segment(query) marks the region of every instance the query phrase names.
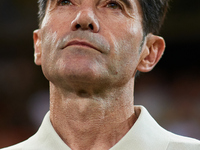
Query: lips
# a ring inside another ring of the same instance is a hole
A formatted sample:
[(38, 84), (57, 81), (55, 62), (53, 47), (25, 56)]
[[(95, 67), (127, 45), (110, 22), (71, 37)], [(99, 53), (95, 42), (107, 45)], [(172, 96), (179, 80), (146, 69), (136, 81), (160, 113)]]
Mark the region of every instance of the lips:
[(83, 41), (74, 40), (69, 42), (68, 43), (63, 49), (69, 46), (79, 46), (91, 48), (96, 50), (99, 51), (95, 46), (87, 42)]

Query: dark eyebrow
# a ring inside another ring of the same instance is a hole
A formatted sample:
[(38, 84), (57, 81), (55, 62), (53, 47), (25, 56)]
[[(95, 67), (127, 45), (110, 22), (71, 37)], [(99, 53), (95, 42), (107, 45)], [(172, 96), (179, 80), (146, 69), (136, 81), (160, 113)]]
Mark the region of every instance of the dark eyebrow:
[(132, 7), (130, 0), (119, 0), (122, 1), (127, 7), (127, 8), (131, 9)]

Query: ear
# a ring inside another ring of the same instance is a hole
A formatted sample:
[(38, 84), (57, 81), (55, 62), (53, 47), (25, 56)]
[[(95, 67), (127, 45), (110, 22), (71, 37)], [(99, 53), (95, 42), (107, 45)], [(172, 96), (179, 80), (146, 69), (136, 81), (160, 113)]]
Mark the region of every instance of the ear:
[(165, 48), (165, 42), (163, 38), (152, 34), (148, 34), (146, 38), (146, 41), (140, 56), (140, 61), (137, 67), (137, 70), (141, 72), (147, 72), (151, 71), (161, 58), (164, 52)]
[(33, 32), (34, 49), (34, 61), (36, 65), (41, 65), (41, 53), (42, 55), (41, 46), (41, 42), (40, 29), (36, 30)]

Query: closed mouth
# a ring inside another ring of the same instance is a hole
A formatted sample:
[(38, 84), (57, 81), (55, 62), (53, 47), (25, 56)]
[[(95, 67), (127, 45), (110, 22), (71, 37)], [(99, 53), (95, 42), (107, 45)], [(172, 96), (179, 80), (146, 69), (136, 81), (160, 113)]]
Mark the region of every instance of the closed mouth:
[(88, 47), (96, 50), (99, 51), (96, 47), (91, 44), (84, 41), (83, 41), (73, 40), (75, 41), (70, 41), (63, 49), (69, 46), (77, 46)]

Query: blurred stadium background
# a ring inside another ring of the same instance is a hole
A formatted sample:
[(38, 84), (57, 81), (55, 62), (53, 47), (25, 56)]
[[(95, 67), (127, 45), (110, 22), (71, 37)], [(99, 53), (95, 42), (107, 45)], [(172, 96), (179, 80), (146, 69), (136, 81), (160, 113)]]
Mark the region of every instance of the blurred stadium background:
[[(186, 1), (180, 0), (175, 0), (170, 3), (170, 9), (160, 34), (165, 38), (167, 45), (165, 53), (162, 59), (153, 71), (146, 74), (142, 74), (136, 79), (135, 96), (135, 103), (144, 105), (159, 123), (165, 128), (178, 134), (189, 136), (195, 138), (200, 139), (200, 45), (200, 0), (194, 0)], [(26, 139), (37, 131), (44, 115), (48, 110), (48, 83), (42, 74), (40, 67), (36, 66), (33, 61), (33, 49), (32, 34), (33, 30), (38, 28), (37, 21), (37, 4), (36, 0), (1, 0), (0, 5), (0, 148), (14, 144)]]

